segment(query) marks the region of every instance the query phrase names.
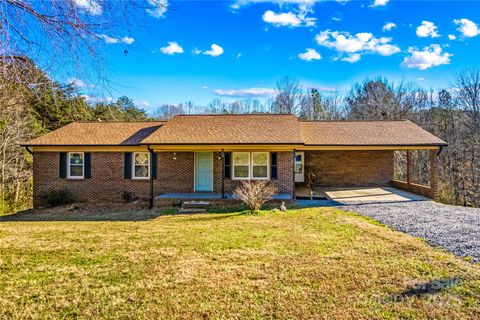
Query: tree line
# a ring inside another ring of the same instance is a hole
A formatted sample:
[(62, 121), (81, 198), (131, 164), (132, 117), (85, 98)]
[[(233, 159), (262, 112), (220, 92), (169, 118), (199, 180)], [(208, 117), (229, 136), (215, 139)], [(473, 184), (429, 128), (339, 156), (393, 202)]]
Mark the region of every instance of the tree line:
[[(306, 89), (295, 79), (288, 77), (281, 78), (275, 85), (275, 96), (265, 101), (250, 99), (231, 101), (214, 100), (206, 106), (197, 105), (191, 102), (174, 105), (162, 105), (149, 114), (126, 96), (110, 102), (102, 101), (92, 102), (85, 98), (73, 84), (61, 84), (52, 80), (27, 57), (8, 57), (0, 60), (0, 214), (24, 209), (31, 206), (32, 188), (32, 157), (26, 150), (20, 147), (20, 143), (75, 121), (100, 121), (119, 120), (126, 121), (164, 119), (180, 114), (207, 113), (290, 113), (307, 120), (392, 120), (409, 119), (444, 140), (450, 145), (439, 155), (439, 190), (440, 200), (446, 203), (480, 207), (480, 71), (476, 69), (468, 70), (457, 75), (451, 87), (438, 90), (428, 90), (409, 82), (391, 83), (384, 77), (355, 84), (346, 92), (322, 92), (315, 88)], [(414, 182), (428, 183), (428, 155), (417, 151), (414, 155)], [(397, 152), (396, 161), (396, 177), (404, 177), (405, 156)]]

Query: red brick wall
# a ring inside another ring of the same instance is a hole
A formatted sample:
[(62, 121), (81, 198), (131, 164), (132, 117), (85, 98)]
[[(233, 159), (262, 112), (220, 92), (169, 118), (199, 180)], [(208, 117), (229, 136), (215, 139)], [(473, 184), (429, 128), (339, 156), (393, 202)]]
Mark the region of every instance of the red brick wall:
[[(142, 180), (124, 179), (124, 152), (95, 152), (91, 154), (91, 179), (59, 179), (59, 152), (35, 152), (34, 157), (34, 206), (40, 205), (40, 194), (44, 191), (55, 189), (67, 189), (72, 193), (76, 201), (121, 201), (122, 191), (129, 191), (136, 197), (147, 200), (149, 196), (149, 180)], [(154, 194), (169, 193), (187, 193), (194, 192), (194, 152), (177, 152), (175, 161), (173, 152), (159, 152), (157, 156), (157, 178), (154, 182)], [(291, 193), (293, 189), (293, 163), (292, 152), (278, 152), (278, 179), (272, 182), (277, 186), (279, 193)], [(219, 152), (214, 152), (213, 183), (214, 192), (221, 192), (221, 161)], [(239, 181), (225, 180), (225, 193), (231, 193)]]
[(316, 176), (315, 181), (318, 186), (337, 186), (341, 187), (354, 186), (388, 186), (393, 176), (393, 151), (305, 151), (305, 162), (306, 172), (313, 172)]
[(67, 189), (72, 193), (76, 201), (121, 201), (123, 191), (130, 191), (136, 196), (147, 200), (149, 193), (149, 188), (148, 181), (140, 180), (124, 179), (124, 153), (100, 152), (91, 153), (91, 179), (63, 179), (59, 178), (59, 153), (55, 152), (35, 152), (33, 158), (34, 196), (34, 206), (39, 206), (39, 197), (42, 192), (54, 189)]

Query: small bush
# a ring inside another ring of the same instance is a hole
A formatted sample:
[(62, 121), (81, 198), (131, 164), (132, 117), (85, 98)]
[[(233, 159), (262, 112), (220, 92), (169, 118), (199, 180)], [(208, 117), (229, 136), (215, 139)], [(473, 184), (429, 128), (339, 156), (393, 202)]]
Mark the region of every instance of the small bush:
[(266, 181), (243, 181), (241, 186), (237, 187), (233, 192), (235, 197), (244, 203), (249, 207), (251, 213), (260, 210), (263, 204), (267, 201), (272, 198), (275, 193), (277, 189)]
[(53, 207), (72, 203), (74, 200), (72, 193), (68, 190), (67, 190), (61, 189), (63, 190), (50, 190), (45, 192), (40, 195), (40, 199), (42, 203), (46, 204), (51, 207)]
[(132, 192), (128, 191), (123, 191), (122, 195), (122, 199), (125, 203), (129, 203), (133, 201), (134, 200), (134, 196)]

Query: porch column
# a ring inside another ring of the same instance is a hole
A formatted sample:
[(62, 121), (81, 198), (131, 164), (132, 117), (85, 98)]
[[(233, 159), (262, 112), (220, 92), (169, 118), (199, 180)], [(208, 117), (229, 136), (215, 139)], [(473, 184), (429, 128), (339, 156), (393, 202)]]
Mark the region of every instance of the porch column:
[(221, 186), (221, 194), (222, 192), (221, 198), (224, 199), (225, 199), (225, 187), (224, 183), (225, 175), (225, 153), (223, 148), (221, 151), (221, 153), (222, 169)]
[(437, 196), (437, 169), (438, 161), (437, 154), (438, 150), (430, 150), (429, 159), (429, 177), (430, 183), (431, 195), (432, 199), (436, 200)]

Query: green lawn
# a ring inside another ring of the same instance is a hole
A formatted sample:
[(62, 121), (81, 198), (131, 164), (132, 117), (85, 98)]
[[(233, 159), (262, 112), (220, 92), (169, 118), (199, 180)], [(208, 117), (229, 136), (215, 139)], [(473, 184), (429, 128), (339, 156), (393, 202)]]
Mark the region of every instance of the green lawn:
[[(181, 318), (243, 318), (406, 319), (478, 319), (480, 315), (480, 267), (429, 246), (421, 240), (390, 230), (367, 219), (330, 208), (291, 210), (285, 213), (266, 212), (253, 216), (240, 213), (173, 216), (142, 212), (93, 215), (72, 212), (63, 214), (34, 214), (0, 217), (0, 319), (93, 318), (150, 319)], [(132, 220), (132, 217), (140, 221), (107, 221), (112, 220)]]

